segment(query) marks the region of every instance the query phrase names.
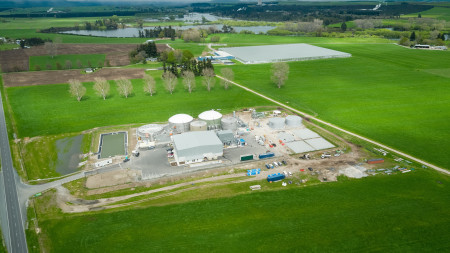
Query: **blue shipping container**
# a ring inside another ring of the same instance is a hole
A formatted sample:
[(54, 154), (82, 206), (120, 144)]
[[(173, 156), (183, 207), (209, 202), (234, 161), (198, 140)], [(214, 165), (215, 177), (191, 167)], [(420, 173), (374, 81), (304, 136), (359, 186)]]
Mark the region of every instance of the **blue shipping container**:
[(285, 179), (285, 175), (281, 173), (276, 173), (278, 174), (272, 174), (267, 177), (267, 181), (270, 182), (278, 181), (284, 179)]
[(276, 155), (272, 152), (270, 152), (268, 153), (260, 154), (259, 157), (259, 159), (263, 159), (273, 157)]

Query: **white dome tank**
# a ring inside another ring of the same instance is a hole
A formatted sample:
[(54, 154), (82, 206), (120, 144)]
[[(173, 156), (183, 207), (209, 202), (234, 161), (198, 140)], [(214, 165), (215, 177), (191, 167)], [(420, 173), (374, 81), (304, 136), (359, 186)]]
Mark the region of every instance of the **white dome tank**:
[(137, 130), (137, 137), (141, 139), (139, 140), (144, 140), (153, 141), (155, 135), (160, 133), (163, 131), (163, 127), (162, 125), (154, 124), (149, 124), (139, 127)]
[(198, 118), (201, 120), (206, 122), (208, 127), (208, 129), (216, 129), (220, 128), (222, 116), (222, 114), (216, 111), (212, 110), (208, 111), (206, 111), (199, 114)]
[(190, 124), (190, 130), (193, 131), (206, 131), (207, 129), (207, 123), (204, 121), (192, 121)]
[(280, 118), (274, 117), (276, 118), (269, 118), (269, 127), (273, 129), (283, 129), (285, 125), (285, 120), (284, 118)]
[(192, 122), (193, 118), (192, 116), (185, 114), (177, 114), (169, 118), (169, 126), (172, 131), (179, 133), (185, 132), (189, 131), (190, 127), (190, 123)]
[(302, 125), (302, 118), (298, 116), (294, 115), (290, 115), (286, 117), (285, 122), (287, 127), (298, 127)]
[(232, 117), (228, 117), (230, 118), (222, 118), (221, 121), (222, 128), (223, 130), (227, 130), (236, 131), (237, 129), (237, 119)]

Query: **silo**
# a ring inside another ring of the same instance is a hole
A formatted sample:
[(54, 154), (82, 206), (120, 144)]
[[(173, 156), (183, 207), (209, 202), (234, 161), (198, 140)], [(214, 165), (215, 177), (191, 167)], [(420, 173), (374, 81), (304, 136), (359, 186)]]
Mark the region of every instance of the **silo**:
[(149, 124), (139, 127), (137, 130), (137, 136), (139, 140), (148, 141), (154, 141), (155, 136), (163, 131), (163, 127), (162, 125), (154, 124)]
[(206, 131), (207, 129), (207, 123), (204, 121), (192, 121), (190, 124), (190, 130), (193, 131)]
[(298, 116), (294, 115), (290, 115), (285, 118), (286, 127), (298, 127), (302, 125), (302, 118)]
[(201, 120), (205, 121), (207, 124), (208, 129), (219, 129), (221, 124), (222, 114), (216, 111), (212, 110), (208, 111), (206, 111), (199, 114), (198, 118)]
[(236, 131), (237, 129), (237, 119), (232, 117), (228, 117), (230, 118), (222, 118), (221, 121), (222, 128), (223, 130), (227, 130)]
[(283, 118), (278, 118), (274, 117), (276, 118), (269, 118), (269, 127), (273, 129), (283, 129), (285, 125), (285, 119)]
[(190, 123), (191, 123), (193, 119), (190, 115), (184, 114), (177, 114), (169, 118), (169, 126), (172, 131), (179, 133), (185, 132), (189, 131), (190, 127)]

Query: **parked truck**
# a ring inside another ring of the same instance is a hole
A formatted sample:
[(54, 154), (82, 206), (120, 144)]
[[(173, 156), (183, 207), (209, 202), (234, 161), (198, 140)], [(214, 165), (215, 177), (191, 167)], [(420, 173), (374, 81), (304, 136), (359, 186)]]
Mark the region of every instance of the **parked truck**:
[(268, 153), (261, 154), (259, 155), (259, 159), (262, 159), (274, 157), (276, 155), (272, 152), (268, 152)]

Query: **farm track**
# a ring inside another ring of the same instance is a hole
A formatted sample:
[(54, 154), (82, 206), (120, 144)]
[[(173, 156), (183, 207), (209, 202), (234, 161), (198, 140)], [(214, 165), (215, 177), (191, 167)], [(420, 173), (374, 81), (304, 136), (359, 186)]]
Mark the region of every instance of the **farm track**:
[(333, 128), (347, 134), (370, 143), (378, 146), (384, 149), (397, 154), (406, 158), (414, 161), (423, 165), (425, 165), (435, 170), (445, 174), (450, 175), (450, 171), (432, 164), (420, 159), (407, 154), (401, 151), (387, 146), (378, 142), (346, 130), (320, 119), (293, 108), (276, 100), (264, 95), (244, 86), (233, 81), (228, 80), (221, 76), (215, 75), (220, 79), (229, 81), (231, 83), (243, 89), (261, 97), (278, 105), (290, 110), (303, 116), (307, 117), (320, 123)]

